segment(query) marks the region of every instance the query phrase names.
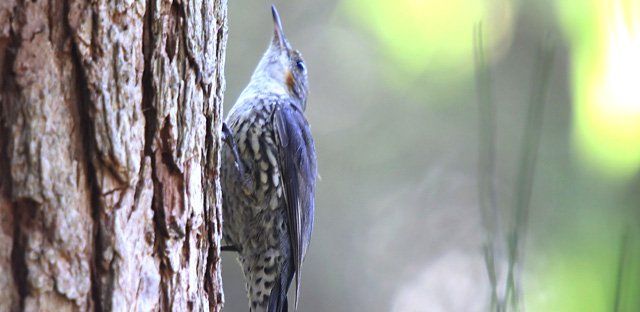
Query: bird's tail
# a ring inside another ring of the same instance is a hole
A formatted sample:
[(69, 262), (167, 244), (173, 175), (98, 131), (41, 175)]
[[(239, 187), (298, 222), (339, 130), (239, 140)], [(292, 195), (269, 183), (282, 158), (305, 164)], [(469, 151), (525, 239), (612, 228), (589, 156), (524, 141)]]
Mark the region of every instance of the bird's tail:
[(276, 284), (272, 290), (271, 290), (267, 312), (288, 312), (288, 301), (287, 296), (288, 290), (292, 281), (294, 273), (291, 265), (286, 265), (277, 280)]

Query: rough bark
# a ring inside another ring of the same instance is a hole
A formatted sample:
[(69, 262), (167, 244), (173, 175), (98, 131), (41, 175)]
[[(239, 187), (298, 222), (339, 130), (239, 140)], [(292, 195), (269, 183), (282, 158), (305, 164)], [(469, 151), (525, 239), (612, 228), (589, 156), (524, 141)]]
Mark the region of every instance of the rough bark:
[(221, 200), (218, 174), (222, 99), (224, 90), (223, 68), (226, 37), (226, 0), (175, 1), (91, 0), (1, 0), (0, 5), (0, 287), (0, 311), (33, 311), (222, 310), (222, 287), (220, 269)]

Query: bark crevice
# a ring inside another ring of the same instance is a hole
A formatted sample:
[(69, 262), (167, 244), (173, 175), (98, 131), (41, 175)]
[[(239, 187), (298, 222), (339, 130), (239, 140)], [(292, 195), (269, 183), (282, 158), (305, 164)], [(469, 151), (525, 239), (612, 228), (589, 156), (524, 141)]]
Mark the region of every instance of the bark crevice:
[[(20, 221), (17, 216), (18, 208), (12, 200), (12, 189), (10, 171), (10, 161), (8, 153), (9, 138), (0, 134), (0, 214), (7, 214), (4, 221), (0, 223), (0, 231), (4, 232), (5, 238), (10, 245), (5, 247), (9, 249), (8, 258), (2, 259), (9, 267), (13, 279), (6, 284), (0, 285), (7, 293), (15, 291), (18, 298), (14, 298), (13, 302), (0, 302), (0, 308), (23, 309), (23, 300), (27, 292), (27, 268), (24, 258), (24, 248), (20, 240)], [(16, 38), (13, 29), (9, 26), (8, 37), (0, 38), (0, 133), (9, 133), (5, 114), (8, 109), (6, 97), (8, 86), (14, 80), (13, 67), (17, 47)], [(6, 300), (11, 298), (1, 297)], [(0, 267), (0, 272), (4, 271)]]
[(18, 304), (21, 310), (24, 309), (24, 299), (28, 294), (28, 284), (27, 280), (28, 272), (28, 268), (25, 259), (25, 249), (21, 237), (22, 210), (19, 204), (14, 203), (12, 208), (14, 226), (13, 237), (13, 243), (11, 255), (11, 262), (14, 280), (19, 296)]
[(101, 256), (103, 238), (101, 233), (100, 218), (100, 212), (102, 208), (100, 199), (101, 193), (97, 180), (96, 171), (92, 159), (94, 142), (91, 133), (93, 133), (92, 122), (87, 109), (90, 107), (90, 95), (86, 77), (81, 62), (77, 45), (74, 42), (72, 50), (72, 59), (76, 74), (77, 100), (77, 106), (80, 117), (79, 130), (81, 134), (82, 146), (84, 157), (84, 164), (87, 174), (87, 182), (90, 196), (91, 214), (93, 225), (93, 249), (91, 273), (92, 290), (91, 291), (94, 308), (96, 312), (101, 312), (103, 307), (100, 291), (100, 271), (102, 259)]
[(153, 105), (153, 93), (151, 61), (154, 38), (151, 28), (151, 23), (152, 13), (154, 9), (152, 0), (147, 0), (143, 26), (143, 44), (144, 68), (142, 78), (142, 86), (143, 90), (142, 97), (142, 108), (145, 120), (145, 136), (144, 155), (146, 156), (153, 157), (153, 142), (157, 126), (156, 117), (157, 111)]

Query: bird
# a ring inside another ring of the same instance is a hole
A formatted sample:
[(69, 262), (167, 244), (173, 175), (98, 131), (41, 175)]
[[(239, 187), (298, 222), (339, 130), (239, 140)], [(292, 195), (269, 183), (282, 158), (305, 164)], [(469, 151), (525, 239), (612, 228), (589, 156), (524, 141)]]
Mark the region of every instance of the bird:
[(308, 248), (313, 227), (317, 173), (317, 157), (310, 126), (304, 114), (309, 90), (307, 70), (302, 54), (293, 48), (285, 36), (276, 6), (271, 5), (274, 28), (273, 37), (252, 75), (250, 81), (235, 102), (222, 126), (222, 149), (221, 175), (223, 223), (223, 238), (226, 244), (221, 249), (235, 251), (244, 274), (250, 311), (283, 312), (289, 309), (287, 294), (295, 275), (295, 299), (294, 310), (297, 310), (300, 293), (302, 263)]

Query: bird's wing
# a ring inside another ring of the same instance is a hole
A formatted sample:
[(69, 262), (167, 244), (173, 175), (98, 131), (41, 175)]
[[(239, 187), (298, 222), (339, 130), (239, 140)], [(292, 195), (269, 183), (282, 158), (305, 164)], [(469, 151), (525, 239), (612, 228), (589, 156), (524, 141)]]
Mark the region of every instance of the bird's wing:
[(315, 183), (317, 174), (317, 169), (315, 149), (309, 125), (302, 112), (295, 104), (286, 103), (282, 105), (278, 105), (274, 112), (275, 137), (278, 150), (278, 158), (285, 198), (290, 242), (292, 250), (294, 268), (296, 276), (296, 292), (295, 307), (297, 307), (301, 277), (301, 266), (309, 241), (313, 225)]

